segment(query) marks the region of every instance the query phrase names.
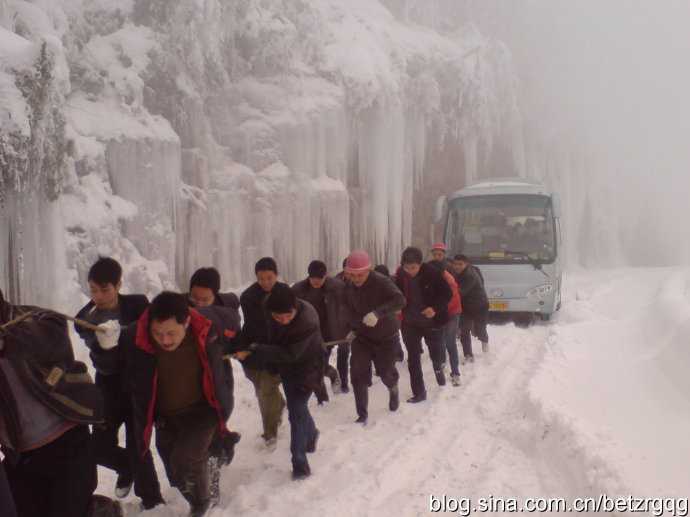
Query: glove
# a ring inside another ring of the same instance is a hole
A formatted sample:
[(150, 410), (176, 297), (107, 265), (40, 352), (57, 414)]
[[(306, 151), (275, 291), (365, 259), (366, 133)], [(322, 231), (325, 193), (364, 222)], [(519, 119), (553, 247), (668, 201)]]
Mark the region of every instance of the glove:
[(374, 327), (377, 325), (378, 321), (378, 317), (373, 311), (364, 316), (364, 317), (362, 321), (366, 326), (370, 327)]
[(120, 335), (121, 329), (119, 322), (116, 320), (110, 320), (98, 326), (100, 329), (104, 329), (104, 331), (97, 331), (96, 334), (97, 339), (100, 346), (103, 350), (110, 350), (117, 346)]
[(356, 335), (354, 331), (350, 331), (347, 335), (345, 339), (348, 343), (352, 343), (356, 337)]

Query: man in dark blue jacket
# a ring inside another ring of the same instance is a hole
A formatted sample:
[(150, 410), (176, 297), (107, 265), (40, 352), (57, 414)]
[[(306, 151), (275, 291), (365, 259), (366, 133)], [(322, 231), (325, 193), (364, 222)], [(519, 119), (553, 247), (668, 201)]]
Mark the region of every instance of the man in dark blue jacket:
[(266, 302), (266, 308), (271, 316), (267, 343), (252, 343), (249, 351), (241, 351), (236, 354), (237, 359), (244, 360), (253, 355), (270, 364), (274, 364), (280, 374), (287, 402), (291, 431), (291, 446), (293, 473), (293, 479), (301, 479), (309, 476), (311, 472), (306, 454), (315, 452), (319, 433), (308, 408), (308, 401), (313, 391), (319, 387), (323, 377), (323, 342), (319, 326), (319, 318), (315, 309), (307, 302), (297, 299), (293, 291), (285, 284), (276, 284)]
[[(93, 427), (93, 439), (97, 464), (116, 471), (118, 475), (115, 492), (118, 498), (126, 497), (134, 484), (135, 495), (141, 497), (143, 509), (149, 509), (163, 502), (159, 484), (151, 455), (147, 454), (140, 458), (136, 452), (131, 421), (132, 409), (129, 397), (124, 393), (124, 379), (122, 350), (118, 347), (104, 348), (95, 332), (79, 325), (75, 325), (76, 330), (87, 346), (96, 372), (95, 382), (103, 394), (105, 407), (105, 424)], [(120, 295), (122, 283), (122, 268), (116, 260), (102, 256), (89, 268), (88, 281), (91, 301), (78, 312), (77, 318), (99, 325), (111, 321), (117, 322), (117, 326), (125, 326), (137, 321), (148, 306), (148, 299), (143, 295)], [(124, 424), (126, 433), (126, 449), (119, 446), (119, 429)]]

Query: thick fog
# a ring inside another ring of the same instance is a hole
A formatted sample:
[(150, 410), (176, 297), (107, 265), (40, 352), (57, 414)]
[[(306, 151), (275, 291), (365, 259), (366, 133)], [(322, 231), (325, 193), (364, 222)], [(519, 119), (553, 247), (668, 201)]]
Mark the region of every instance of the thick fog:
[(570, 215), (578, 220), (566, 223), (577, 235), (570, 235), (570, 245), (577, 248), (571, 255), (587, 266), (622, 263), (637, 265), (687, 264), (690, 260), (690, 231), (687, 226), (690, 210), (687, 201), (690, 190), (690, 69), (687, 65), (690, 45), (687, 23), (690, 18), (690, 3), (683, 1), (550, 1), (513, 2), (512, 20), (495, 29), (505, 33), (521, 72), (523, 112), (529, 121), (528, 137), (540, 147), (540, 152), (565, 155), (572, 163), (555, 162), (548, 173), (553, 176), (571, 175), (570, 184), (581, 182), (577, 204), (590, 214), (571, 206)]

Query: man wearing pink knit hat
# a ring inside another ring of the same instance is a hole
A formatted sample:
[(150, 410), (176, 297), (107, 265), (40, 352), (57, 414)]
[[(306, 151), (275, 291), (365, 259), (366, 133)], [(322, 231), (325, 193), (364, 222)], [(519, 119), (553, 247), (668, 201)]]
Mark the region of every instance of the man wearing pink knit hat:
[(405, 306), (405, 298), (391, 279), (372, 270), (371, 262), (367, 253), (361, 250), (355, 250), (347, 258), (345, 268), (349, 281), (345, 290), (345, 302), (351, 314), (349, 325), (351, 332), (349, 336), (352, 340), (351, 351), (351, 379), (358, 417), (357, 423), (366, 424), (368, 416), (368, 390), (372, 361), (383, 383), (389, 390), (389, 410), (396, 411), (399, 406), (398, 381), (399, 376), (395, 364), (396, 346), (399, 329), (399, 322), (395, 314)]

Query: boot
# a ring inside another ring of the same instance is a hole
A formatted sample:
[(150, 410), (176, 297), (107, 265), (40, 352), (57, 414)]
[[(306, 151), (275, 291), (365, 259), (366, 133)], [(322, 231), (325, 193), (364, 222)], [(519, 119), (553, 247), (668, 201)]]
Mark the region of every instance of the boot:
[(329, 396), (326, 387), (325, 383), (321, 377), (321, 381), (319, 385), (317, 390), (315, 390), (315, 397), (316, 395), (318, 405), (322, 405), (326, 402), (329, 402)]
[(210, 489), (210, 506), (217, 506), (220, 501), (220, 489), (219, 485), (220, 477), (220, 469), (219, 462), (218, 458), (213, 457), (209, 457), (208, 461), (209, 467)]
[(318, 429), (316, 429), (314, 435), (311, 440), (307, 443), (306, 452), (308, 453), (312, 453), (316, 452), (317, 448), (318, 441), (320, 433)]
[(336, 369), (329, 365), (326, 371), (326, 376), (330, 379), (332, 389), (334, 393), (338, 393), (341, 383), (340, 377), (338, 372)]
[(152, 509), (159, 505), (164, 505), (165, 501), (160, 497), (148, 498), (142, 499), (140, 505), (140, 510), (141, 512)]
[(451, 382), (454, 387), (456, 387), (461, 385), (460, 374), (451, 374)]
[(104, 496), (98, 495), (92, 495), (89, 517), (123, 517), (123, 511), (119, 502)]
[(305, 464), (306, 465), (293, 466), (292, 476), (293, 480), (301, 480), (305, 479), (311, 475), (311, 471), (309, 465)]
[(210, 507), (210, 501), (206, 501), (208, 502), (191, 505), (189, 515), (189, 517), (202, 517), (206, 514)]
[(416, 395), (408, 399), (407, 398), (407, 403), (418, 403), (422, 402), (426, 400), (426, 394), (422, 394), (420, 395)]
[(118, 499), (122, 499), (126, 498), (129, 494), (133, 485), (133, 480), (132, 476), (128, 473), (123, 473), (118, 475), (115, 490), (115, 495)]
[(361, 423), (366, 422), (368, 415), (368, 389), (366, 385), (358, 385), (353, 387), (355, 399), (356, 409), (359, 418), (357, 422)]
[(443, 369), (439, 369), (441, 370), (435, 370), (435, 375), (437, 382), (439, 386), (445, 386), (446, 382), (446, 378)]
[(225, 466), (230, 464), (234, 458), (235, 452), (235, 446), (241, 439), (241, 434), (230, 430), (224, 439), (223, 438), (224, 453), (221, 464)]
[(389, 389), (389, 410), (393, 412), (399, 408), (399, 391), (397, 385)]

